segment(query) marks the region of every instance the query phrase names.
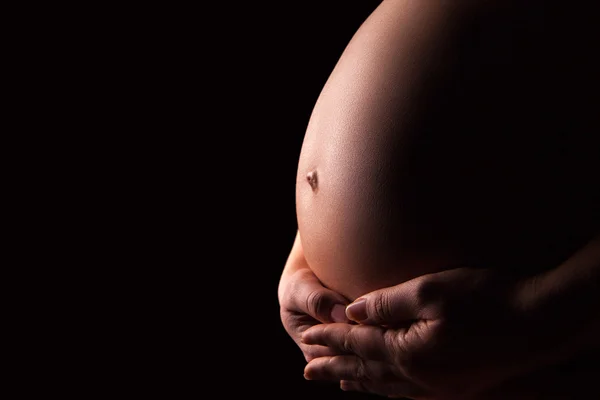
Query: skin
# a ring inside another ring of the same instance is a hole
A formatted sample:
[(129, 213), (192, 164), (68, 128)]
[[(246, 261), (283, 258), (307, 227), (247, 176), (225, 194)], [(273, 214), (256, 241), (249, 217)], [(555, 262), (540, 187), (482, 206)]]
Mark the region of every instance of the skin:
[[(323, 345), (336, 352), (336, 356), (322, 356), (309, 362), (304, 372), (307, 379), (347, 380), (369, 384), (373, 382), (392, 383), (378, 387), (385, 394), (421, 399), (477, 399), (509, 380), (534, 373), (535, 381), (544, 385), (537, 394), (556, 395), (565, 389), (562, 378), (551, 392), (547, 387), (552, 381), (540, 381), (538, 371), (550, 366), (567, 362), (574, 358), (588, 356), (591, 349), (600, 349), (600, 316), (594, 312), (600, 305), (600, 240), (598, 236), (557, 268), (528, 280), (508, 279), (492, 270), (476, 270), (461, 268), (421, 277), (397, 286), (370, 293), (348, 307), (347, 315), (361, 325), (338, 323), (314, 326), (303, 333), (301, 343), (312, 345)], [(591, 371), (574, 365), (584, 373), (579, 379), (591, 376)], [(585, 389), (598, 394), (599, 390), (588, 382)], [(571, 386), (565, 394), (570, 395), (581, 387)], [(547, 378), (558, 373), (549, 370)], [(564, 324), (566, 330), (556, 327)], [(507, 384), (507, 390), (516, 383)]]
[(506, 278), (492, 270), (460, 268), (422, 276), (402, 284), (364, 295), (366, 319), (350, 307), (346, 309), (347, 316), (359, 323), (332, 323), (343, 318), (333, 308), (344, 302), (341, 296), (320, 285), (302, 257), (300, 241), (296, 240), (280, 281), (279, 292), (282, 321), (287, 331), (299, 346), (308, 362), (304, 373), (307, 379), (341, 382), (342, 389), (382, 395), (422, 399), (475, 399), (479, 400), (512, 399), (572, 399), (579, 395), (599, 392), (594, 377), (598, 374), (597, 358), (600, 353), (600, 317), (590, 311), (600, 307), (600, 235), (558, 267), (527, 279)]
[[(529, 21), (540, 13), (511, 1), (472, 2), (391, 0), (382, 2), (362, 24), (345, 49), (320, 94), (309, 121), (300, 154), (296, 184), (296, 211), (306, 260), (321, 283), (351, 301), (365, 293), (406, 281), (421, 275), (463, 265), (509, 269), (526, 274), (553, 267), (589, 239), (588, 214), (597, 206), (581, 184), (592, 175), (582, 161), (597, 158), (586, 145), (591, 133), (573, 126), (598, 113), (593, 109), (582, 115), (583, 98), (568, 92), (577, 85), (578, 70), (561, 62), (578, 59), (587, 66), (586, 54), (573, 54), (573, 38), (562, 36), (564, 31), (552, 28), (562, 21)], [(569, 126), (569, 135), (556, 133), (560, 126)], [(555, 78), (560, 73), (565, 83)]]
[[(416, 2), (400, 1), (405, 7), (397, 12), (395, 2), (385, 2), (364, 23), (348, 45), (319, 96), (308, 124), (300, 156), (297, 177), (296, 208), (305, 256), (313, 271), (323, 284), (351, 300), (368, 291), (412, 278), (450, 263), (449, 246), (445, 247), (428, 239), (414, 239), (425, 234), (413, 227), (434, 228), (429, 221), (406, 221), (417, 210), (406, 203), (407, 197), (398, 193), (416, 192), (402, 175), (405, 169), (399, 160), (406, 159), (404, 153), (414, 148), (412, 137), (416, 133), (408, 126), (420, 118), (419, 111), (413, 109), (418, 92), (426, 93), (425, 81), (438, 72), (428, 66), (430, 57), (437, 57), (443, 42), (438, 39), (448, 31), (452, 17), (441, 12), (458, 13), (454, 7), (419, 7)], [(397, 268), (398, 263), (404, 263), (403, 268)]]
[(278, 286), (278, 298), (280, 305), (280, 316), (285, 330), (299, 347), (308, 362), (316, 357), (335, 354), (322, 346), (308, 345), (301, 343), (301, 334), (310, 327), (323, 323), (340, 322), (347, 322), (345, 307), (349, 302), (341, 295), (324, 287), (309, 267), (304, 256), (302, 243), (298, 232), (289, 255)]
[[(565, 343), (564, 332), (554, 326), (569, 324), (570, 344), (586, 343), (584, 316), (567, 313), (559, 316), (562, 303), (570, 312), (590, 310), (596, 297), (571, 275), (598, 278), (592, 267), (558, 264), (588, 239), (589, 226), (578, 232), (568, 221), (597, 220), (587, 213), (598, 202), (582, 188), (594, 181), (593, 174), (585, 173), (585, 145), (568, 161), (561, 155), (560, 169), (553, 163), (542, 163), (546, 156), (537, 144), (547, 145), (546, 129), (556, 123), (551, 117), (569, 114), (563, 103), (555, 114), (549, 111), (560, 81), (540, 95), (536, 75), (518, 74), (547, 67), (532, 61), (514, 66), (514, 71), (492, 75), (491, 89), (483, 79), (484, 93), (520, 93), (509, 98), (510, 113), (506, 114), (506, 104), (496, 98), (473, 96), (480, 104), (460, 105), (472, 110), (476, 135), (449, 136), (441, 129), (440, 152), (421, 136), (431, 130), (428, 120), (457, 121), (452, 111), (436, 115), (434, 107), (443, 89), (454, 88), (443, 81), (462, 67), (451, 62), (458, 39), (456, 27), (474, 10), (468, 2), (414, 2), (385, 0), (351, 41), (319, 98), (308, 127), (298, 169), (297, 200), (299, 232), (280, 281), (279, 298), (283, 325), (307, 358), (306, 378), (343, 381), (346, 389), (419, 398), (491, 398), (503, 394), (513, 399), (548, 395), (548, 386), (567, 396), (573, 394), (564, 387), (586, 387), (585, 371), (567, 377), (552, 367), (580, 350), (566, 345), (557, 354), (549, 343)], [(344, 319), (339, 307), (386, 286), (393, 288), (383, 304), (412, 304), (408, 311), (394, 308), (376, 326), (330, 323)], [(475, 155), (460, 150), (473, 141), (481, 149), (487, 149), (478, 137), (494, 140), (501, 136), (489, 152), (482, 150)], [(524, 169), (534, 153), (540, 156), (534, 169)], [(579, 239), (561, 247), (565, 237), (579, 235)], [(524, 127), (513, 123), (526, 116)], [(537, 125), (541, 114), (547, 126)], [(569, 148), (557, 141), (556, 148)], [(561, 64), (555, 58), (549, 65)]]

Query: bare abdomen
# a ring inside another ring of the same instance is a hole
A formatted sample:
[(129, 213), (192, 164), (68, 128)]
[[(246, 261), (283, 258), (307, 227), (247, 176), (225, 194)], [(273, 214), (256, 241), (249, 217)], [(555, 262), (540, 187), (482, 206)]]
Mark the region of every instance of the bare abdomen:
[(552, 134), (559, 111), (549, 115), (538, 83), (526, 73), (533, 68), (526, 60), (509, 67), (504, 59), (501, 72), (487, 71), (480, 65), (494, 65), (486, 57), (503, 57), (497, 48), (466, 62), (445, 19), (452, 13), (433, 9), (439, 6), (397, 1), (383, 3), (361, 27), (344, 52), (321, 93), (309, 121), (299, 161), (296, 189), (298, 226), (307, 262), (324, 285), (352, 299), (372, 290), (400, 283), (417, 276), (459, 265), (529, 271), (553, 267), (585, 240), (591, 229), (583, 223), (597, 199), (587, 195), (582, 188), (590, 167), (583, 160), (594, 153), (570, 146), (576, 141)]

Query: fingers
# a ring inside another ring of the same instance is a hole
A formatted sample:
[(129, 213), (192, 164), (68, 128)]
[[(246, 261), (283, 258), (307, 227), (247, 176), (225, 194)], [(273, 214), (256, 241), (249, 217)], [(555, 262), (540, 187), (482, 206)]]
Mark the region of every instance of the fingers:
[(374, 291), (364, 295), (346, 307), (346, 314), (349, 319), (363, 324), (397, 326), (416, 320), (436, 319), (442, 316), (442, 304), (448, 302), (451, 293), (470, 293), (474, 286), (481, 285), (485, 274), (480, 270), (474, 270), (466, 268), (454, 268), (435, 273), (423, 275), (395, 286)]
[(299, 231), (298, 230), (293, 245), (285, 266), (278, 287), (278, 298), (281, 308), (288, 312), (309, 316), (320, 322), (347, 322), (345, 307), (349, 302), (343, 296), (324, 287), (312, 271), (305, 260)]
[(318, 357), (335, 355), (336, 354), (333, 350), (321, 345), (313, 345), (303, 344), (301, 341), (301, 337), (304, 331), (305, 331), (311, 327), (320, 324), (320, 322), (313, 318), (305, 314), (293, 312), (283, 309), (281, 313), (281, 320), (286, 331), (289, 335), (299, 347), (304, 355), (306, 362)]
[(329, 348), (324, 346), (314, 345), (308, 345), (300, 344), (300, 348), (303, 354), (306, 361), (309, 362), (316, 359), (323, 357), (334, 356), (336, 355), (335, 351)]
[(346, 308), (346, 314), (349, 319), (363, 324), (382, 325), (396, 325), (420, 318), (421, 314), (418, 299), (418, 291), (421, 278), (416, 279), (388, 288), (378, 290), (365, 295), (355, 301)]
[(306, 330), (303, 334), (301, 340), (303, 344), (327, 346), (338, 354), (353, 354), (361, 358), (369, 360), (378, 361), (394, 364), (395, 356), (402, 347), (404, 339), (404, 332), (400, 330), (385, 329), (375, 326), (336, 323), (325, 325), (316, 325)]
[(372, 381), (392, 382), (399, 379), (389, 364), (375, 361), (367, 361), (352, 355), (338, 355), (334, 356), (317, 358), (309, 362), (304, 369), (304, 375), (307, 380), (321, 380), (338, 381), (342, 380), (363, 381)]
[(299, 347), (307, 361), (320, 357), (336, 355), (334, 351), (325, 346), (304, 344), (300, 341), (301, 336), (304, 331), (312, 326), (322, 323), (339, 322), (348, 322), (345, 313), (345, 307), (348, 302), (343, 296), (325, 288), (310, 269), (304, 257), (300, 236), (298, 231), (292, 248), (278, 286), (278, 298), (280, 305), (280, 317), (286, 331)]
[(321, 282), (317, 278), (310, 269), (304, 268), (296, 272), (291, 278), (290, 289), (286, 294), (286, 302), (288, 302), (293, 310), (299, 313), (306, 314), (323, 323), (340, 322), (348, 322), (345, 313), (345, 307), (348, 302), (343, 296), (322, 286)]
[(354, 391), (365, 392), (385, 396), (414, 398), (425, 393), (422, 389), (402, 377), (400, 372), (396, 370), (389, 364), (373, 361), (366, 361), (351, 355), (343, 355), (339, 356), (318, 358), (308, 363), (304, 370), (306, 379), (313, 380), (341, 381), (341, 388), (346, 391)]

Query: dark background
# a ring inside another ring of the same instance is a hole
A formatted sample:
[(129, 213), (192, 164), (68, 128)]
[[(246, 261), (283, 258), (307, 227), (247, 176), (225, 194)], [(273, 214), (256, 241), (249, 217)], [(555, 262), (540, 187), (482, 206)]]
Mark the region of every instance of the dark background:
[(240, 246), (232, 246), (230, 253), (241, 268), (233, 273), (244, 280), (233, 285), (241, 294), (235, 301), (246, 340), (240, 341), (224, 367), (235, 371), (241, 385), (241, 393), (271, 395), (277, 398), (301, 399), (368, 398), (372, 396), (344, 392), (334, 383), (310, 382), (303, 379), (304, 358), (281, 324), (277, 299), (277, 284), (296, 232), (295, 195), (296, 170), (304, 133), (317, 97), (345, 47), (361, 24), (381, 1), (332, 2), (312, 1), (289, 4), (253, 6), (250, 17), (231, 30), (231, 47), (223, 49), (235, 72), (227, 77), (234, 83), (228, 96), (239, 106), (231, 109), (231, 118), (241, 118), (235, 125), (236, 130), (227, 133), (237, 149), (233, 150), (237, 161), (232, 168), (232, 175), (238, 178), (232, 191), (237, 194), (234, 219), (239, 227)]
[(279, 279), (296, 232), (295, 199), (296, 168), (306, 125), (319, 93), (354, 32), (380, 1), (308, 1), (290, 2), (198, 2), (191, 4), (106, 5), (64, 9), (52, 6), (26, 11), (22, 28), (29, 41), (21, 50), (32, 55), (25, 62), (22, 94), (34, 103), (24, 119), (42, 125), (24, 135), (26, 155), (36, 160), (31, 179), (23, 180), (25, 186), (34, 186), (39, 179), (46, 183), (30, 197), (23, 215), (31, 215), (32, 224), (22, 223), (22, 228), (43, 239), (25, 251), (41, 256), (33, 280), (27, 267), (26, 289), (37, 278), (35, 313), (47, 309), (47, 321), (22, 312), (33, 325), (25, 344), (15, 348), (23, 363), (40, 374), (25, 374), (25, 387), (77, 398), (128, 396), (167, 399), (210, 398), (332, 398), (343, 393), (337, 386), (303, 380), (304, 357), (281, 325), (277, 295)]
[[(336, 384), (305, 381), (302, 374), (305, 362), (301, 353), (281, 325), (277, 300), (277, 287), (280, 275), (295, 235), (296, 221), (294, 201), (296, 170), (305, 129), (315, 102), (332, 69), (355, 31), (380, 2), (373, 0), (338, 2), (311, 1), (244, 6), (215, 15), (223, 24), (204, 40), (212, 51), (205, 54), (206, 63), (217, 70), (214, 74), (204, 75), (205, 82), (217, 84), (216, 95), (204, 96), (213, 105), (203, 106), (203, 118), (212, 113), (218, 116), (217, 123), (202, 137), (216, 139), (216, 144), (204, 149), (209, 164), (199, 175), (201, 180), (214, 175), (218, 178), (213, 187), (200, 184), (203, 200), (209, 199), (210, 207), (202, 209), (202, 220), (213, 218), (215, 223), (199, 230), (213, 237), (203, 254), (212, 254), (218, 265), (204, 265), (203, 271), (217, 272), (221, 280), (209, 279), (208, 283), (214, 294), (199, 297), (209, 300), (207, 315), (202, 301), (192, 312), (201, 325), (198, 343), (202, 353), (215, 352), (210, 362), (198, 362), (210, 369), (209, 376), (214, 378), (221, 393), (243, 396), (272, 395), (276, 398), (359, 399), (376, 397), (371, 395), (342, 392)], [(199, 381), (200, 388), (207, 383), (205, 372), (190, 377), (189, 382)], [(564, 48), (572, 48), (572, 44), (565, 40)], [(207, 360), (203, 354), (198, 360)]]
[[(25, 320), (34, 321), (31, 340), (15, 350), (34, 349), (21, 361), (43, 372), (22, 385), (87, 399), (99, 394), (172, 399), (273, 397), (278, 398), (364, 398), (368, 396), (341, 392), (337, 385), (304, 381), (302, 373), (306, 361), (281, 324), (276, 288), (296, 231), (295, 200), (296, 169), (304, 132), (318, 95), (352, 35), (381, 1), (377, 0), (333, 1), (314, 0), (290, 2), (199, 2), (187, 5), (159, 3), (125, 7), (108, 5), (61, 9), (53, 5), (24, 12), (26, 22), (34, 27), (21, 51), (33, 55), (23, 63), (26, 77), (16, 82), (35, 107), (22, 119), (42, 124), (24, 135), (26, 154), (36, 160), (32, 181), (24, 179), (24, 186), (34, 186), (36, 179), (46, 182), (22, 215), (33, 215), (31, 226), (23, 222), (22, 228), (42, 238), (43, 245), (30, 244), (24, 253), (39, 253), (41, 274), (36, 274), (42, 294), (33, 309), (48, 309), (47, 324), (24, 312)], [(16, 36), (29, 31), (24, 23)], [(584, 13), (576, 6), (571, 14)]]
[[(263, 396), (292, 399), (374, 398), (368, 395), (342, 392), (336, 384), (304, 381), (304, 357), (281, 325), (277, 295), (279, 279), (296, 232), (295, 197), (296, 170), (304, 133), (319, 93), (351, 37), (380, 1), (310, 1), (292, 2), (211, 2), (183, 8), (156, 5), (134, 10), (109, 10), (110, 18), (103, 19), (79, 48), (92, 48), (92, 55), (83, 62), (76, 51), (78, 63), (93, 65), (93, 74), (84, 69), (84, 83), (77, 88), (97, 98), (93, 112), (81, 101), (83, 127), (90, 125), (100, 131), (89, 147), (101, 150), (94, 172), (80, 178), (95, 182), (90, 194), (95, 204), (83, 211), (94, 216), (77, 222), (101, 232), (94, 241), (76, 231), (84, 245), (94, 247), (91, 253), (101, 266), (88, 281), (105, 283), (96, 299), (100, 311), (93, 325), (95, 357), (82, 356), (102, 366), (95, 374), (79, 371), (94, 382), (85, 388), (135, 396), (142, 392), (166, 398), (241, 398)], [(79, 157), (86, 160), (90, 153), (81, 151)], [(78, 31), (67, 31), (70, 38)]]
[[(342, 392), (337, 384), (306, 381), (303, 377), (305, 358), (284, 329), (280, 319), (277, 286), (296, 233), (295, 194), (296, 171), (305, 130), (318, 95), (352, 35), (381, 1), (361, 1), (244, 2), (214, 3), (199, 10), (170, 10), (158, 19), (144, 19), (146, 28), (128, 36), (142, 38), (126, 46), (128, 54), (144, 54), (130, 75), (135, 83), (135, 99), (141, 101), (132, 120), (144, 121), (143, 128), (135, 128), (143, 138), (132, 144), (137, 157), (124, 186), (136, 192), (135, 201), (128, 205), (134, 230), (144, 238), (136, 240), (132, 258), (141, 271), (133, 280), (137, 291), (123, 319), (137, 332), (127, 338), (126, 367), (130, 372), (141, 366), (132, 386), (167, 396), (241, 398), (271, 395), (284, 399), (327, 398), (361, 398), (368, 396)], [(131, 375), (124, 374), (120, 381), (127, 381)], [(141, 253), (143, 262), (136, 259)]]

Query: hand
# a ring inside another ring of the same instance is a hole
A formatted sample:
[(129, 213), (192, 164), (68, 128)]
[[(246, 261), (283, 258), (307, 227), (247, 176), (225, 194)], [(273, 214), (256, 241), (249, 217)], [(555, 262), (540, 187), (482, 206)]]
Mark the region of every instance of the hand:
[(376, 394), (417, 399), (474, 399), (508, 379), (525, 374), (547, 361), (543, 359), (542, 343), (534, 342), (536, 329), (524, 308), (519, 307), (515, 294), (527, 281), (491, 270), (460, 268), (419, 277), (399, 285), (370, 293), (358, 299), (346, 309), (347, 316), (361, 325), (341, 323), (314, 326), (304, 332), (302, 339), (303, 344), (325, 346), (335, 354), (314, 359), (307, 364), (304, 375), (309, 379), (342, 381), (342, 389), (364, 391)]
[[(600, 374), (600, 366), (597, 361), (600, 357), (600, 351), (593, 351), (588, 354), (578, 357), (557, 366), (553, 365), (503, 383), (473, 397), (469, 400), (566, 400), (600, 398), (600, 389), (597, 384), (597, 378)], [(397, 397), (389, 393), (409, 393), (406, 389), (411, 389), (407, 384), (403, 384), (402, 381), (395, 382), (377, 381), (351, 381), (341, 380), (341, 386), (343, 390), (361, 392), (392, 397)], [(413, 394), (419, 393), (413, 389)], [(420, 398), (417, 394), (415, 398)]]
[(349, 301), (341, 295), (324, 287), (310, 269), (305, 259), (299, 234), (298, 234), (286, 263), (279, 285), (278, 292), (281, 320), (286, 331), (303, 352), (305, 359), (309, 361), (315, 358), (334, 354), (331, 350), (324, 346), (303, 344), (300, 340), (302, 333), (309, 328), (322, 323), (341, 322), (348, 322), (344, 310)]

